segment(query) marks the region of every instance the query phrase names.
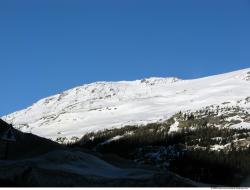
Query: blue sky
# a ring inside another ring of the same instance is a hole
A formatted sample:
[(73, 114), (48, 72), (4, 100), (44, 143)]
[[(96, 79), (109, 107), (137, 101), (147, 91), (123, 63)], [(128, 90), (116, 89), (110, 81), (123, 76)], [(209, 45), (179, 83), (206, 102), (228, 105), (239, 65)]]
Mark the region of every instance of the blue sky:
[(30, 105), (41, 98), (58, 93), (66, 89), (89, 82), (104, 80), (108, 81), (131, 80), (154, 76), (164, 77), (175, 76), (186, 79), (193, 78), (226, 72), (244, 68), (250, 67), (250, 1), (244, 0), (136, 0), (66, 0), (21, 0), (6, 0), (0, 2), (0, 55), (1, 73), (0, 77), (2, 88), (0, 95), (0, 116), (20, 109)]

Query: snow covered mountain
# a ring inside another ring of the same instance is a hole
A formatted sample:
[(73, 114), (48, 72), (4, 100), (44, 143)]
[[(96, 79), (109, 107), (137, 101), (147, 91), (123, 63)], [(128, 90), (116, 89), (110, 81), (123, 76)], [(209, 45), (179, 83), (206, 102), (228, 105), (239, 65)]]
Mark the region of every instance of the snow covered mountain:
[(183, 80), (176, 78), (151, 78), (133, 81), (107, 82), (98, 82), (77, 87), (39, 101), (26, 109), (18, 111), (2, 118), (24, 132), (30, 132), (46, 138), (56, 139), (59, 137), (65, 137), (70, 141), (87, 133), (110, 128), (117, 128), (134, 124), (145, 124), (155, 122), (161, 122), (175, 114), (176, 112), (189, 110), (194, 111), (211, 105), (228, 106), (238, 106), (249, 112), (250, 110), (250, 68), (242, 70), (198, 79), (188, 80)]

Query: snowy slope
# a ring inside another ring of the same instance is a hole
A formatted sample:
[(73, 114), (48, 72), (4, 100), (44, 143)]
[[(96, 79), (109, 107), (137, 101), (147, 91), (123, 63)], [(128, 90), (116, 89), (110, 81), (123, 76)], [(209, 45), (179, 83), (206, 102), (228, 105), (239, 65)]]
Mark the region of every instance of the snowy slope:
[(250, 109), (250, 103), (240, 103), (248, 97), (250, 97), (250, 68), (242, 70), (193, 80), (182, 80), (175, 78), (151, 78), (133, 81), (107, 82), (98, 82), (77, 87), (56, 95), (41, 100), (26, 109), (11, 114), (2, 118), (13, 124), (18, 128), (25, 132), (30, 132), (45, 137), (55, 139), (59, 137), (66, 137), (70, 139), (73, 137), (80, 137), (86, 133), (114, 127), (120, 127), (131, 124), (144, 124), (152, 122), (161, 121), (168, 118), (180, 110), (195, 110), (212, 105), (219, 105), (234, 106), (239, 105), (248, 110)]

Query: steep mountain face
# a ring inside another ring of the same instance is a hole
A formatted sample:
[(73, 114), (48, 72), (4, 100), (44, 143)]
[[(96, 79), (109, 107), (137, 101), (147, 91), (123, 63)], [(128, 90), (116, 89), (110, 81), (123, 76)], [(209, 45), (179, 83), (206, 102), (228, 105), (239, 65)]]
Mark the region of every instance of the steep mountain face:
[[(70, 141), (81, 137), (88, 132), (94, 132), (105, 129), (118, 128), (128, 125), (138, 125), (156, 122), (161, 122), (169, 118), (179, 111), (194, 111), (213, 106), (222, 108), (233, 107), (239, 107), (242, 111), (250, 112), (250, 68), (242, 70), (224, 74), (197, 79), (191, 80), (181, 80), (177, 78), (151, 78), (133, 81), (107, 82), (98, 82), (77, 87), (39, 101), (26, 109), (11, 114), (3, 117), (4, 120), (12, 124), (17, 128), (25, 132), (29, 132), (55, 140), (65, 139)], [(244, 127), (250, 127), (248, 122), (241, 120), (244, 124)]]

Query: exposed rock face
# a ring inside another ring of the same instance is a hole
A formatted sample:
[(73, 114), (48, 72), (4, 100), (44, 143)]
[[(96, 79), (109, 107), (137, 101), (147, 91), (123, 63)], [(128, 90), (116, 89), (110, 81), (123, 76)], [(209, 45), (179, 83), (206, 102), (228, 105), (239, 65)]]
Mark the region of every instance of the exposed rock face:
[(250, 81), (250, 71), (248, 72), (247, 73), (245, 79), (246, 81)]

